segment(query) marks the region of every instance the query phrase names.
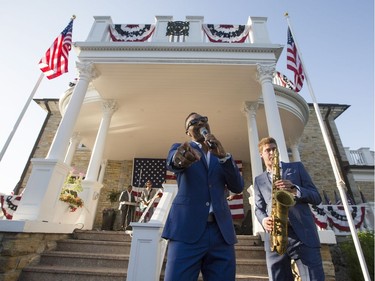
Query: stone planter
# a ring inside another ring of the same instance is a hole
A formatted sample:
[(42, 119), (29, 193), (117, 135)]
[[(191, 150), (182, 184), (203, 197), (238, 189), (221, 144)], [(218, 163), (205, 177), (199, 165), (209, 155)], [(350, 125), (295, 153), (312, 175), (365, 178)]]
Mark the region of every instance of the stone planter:
[(113, 226), (115, 221), (116, 215), (116, 213), (115, 209), (104, 209), (103, 212), (102, 221), (102, 225), (101, 229), (104, 230), (113, 230)]

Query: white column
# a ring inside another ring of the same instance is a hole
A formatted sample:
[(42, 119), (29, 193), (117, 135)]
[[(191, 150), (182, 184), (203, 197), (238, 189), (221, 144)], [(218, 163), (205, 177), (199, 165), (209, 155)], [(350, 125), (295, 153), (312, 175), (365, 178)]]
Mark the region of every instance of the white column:
[(93, 149), (85, 180), (90, 181), (98, 181), (98, 176), (104, 149), (105, 143), (113, 113), (117, 110), (117, 105), (116, 101), (112, 100), (103, 101), (102, 107), (103, 111), (103, 115), (101, 121), (96, 139)]
[[(258, 102), (245, 102), (244, 109), (247, 119), (248, 128), (248, 132), (250, 151), (251, 166), (252, 172), (252, 182), (254, 182), (255, 177), (259, 175), (263, 172), (262, 163), (258, 147), (259, 138), (257, 129), (256, 118), (256, 114), (258, 107)], [(250, 194), (249, 201), (251, 208), (252, 221), (253, 235), (256, 235), (264, 230), (258, 221), (255, 215), (255, 202), (253, 186), (252, 184), (247, 190)]]
[(255, 177), (263, 172), (262, 163), (259, 152), (258, 147), (259, 138), (257, 129), (256, 116), (256, 112), (258, 108), (258, 102), (245, 102), (244, 108), (244, 112), (246, 115), (247, 119), (248, 133), (250, 153), (252, 176), (253, 182)]
[(55, 212), (58, 207), (60, 193), (70, 167), (64, 163), (65, 157), (69, 143), (75, 124), (77, 118), (86, 93), (88, 84), (91, 79), (95, 77), (92, 63), (81, 64), (77, 62), (77, 67), (80, 73), (77, 85), (75, 87), (71, 99), (59, 126), (46, 159), (32, 159), (32, 163), (33, 167), (21, 200), (12, 220), (23, 220), (49, 222), (55, 222)]
[(258, 78), (261, 84), (262, 90), (262, 95), (264, 103), (266, 117), (268, 129), (269, 136), (275, 138), (277, 142), (281, 161), (289, 162), (286, 146), (285, 139), (282, 127), (281, 120), (279, 112), (275, 94), (273, 84), (272, 85), (273, 74), (275, 70), (275, 64), (257, 64)]
[(292, 157), (294, 162), (298, 162), (301, 161), (300, 157), (299, 148), (298, 150), (298, 145), (297, 143), (293, 143), (291, 146), (292, 153)]
[(77, 68), (79, 72), (79, 78), (77, 83), (74, 89), (70, 100), (66, 110), (62, 118), (47, 156), (46, 159), (57, 159), (63, 161), (65, 157), (69, 143), (69, 140), (73, 133), (74, 127), (77, 119), (80, 112), (81, 107), (86, 94), (89, 83), (92, 79), (96, 77), (96, 74), (92, 63), (81, 63), (77, 62)]
[(80, 218), (79, 221), (83, 226), (84, 229), (92, 229), (93, 224), (95, 217), (97, 206), (98, 201), (97, 201), (100, 190), (102, 188), (102, 184), (98, 182), (99, 178), (99, 172), (104, 150), (105, 146), (105, 143), (113, 113), (117, 110), (117, 105), (116, 101), (112, 100), (107, 100), (102, 103), (103, 114), (93, 149), (85, 179), (82, 183), (83, 191), (81, 196), (84, 201), (85, 206)]
[(77, 132), (75, 132), (70, 139), (70, 143), (67, 154), (66, 155), (64, 162), (68, 165), (70, 166), (75, 153), (78, 145), (79, 144), (81, 139), (79, 133)]

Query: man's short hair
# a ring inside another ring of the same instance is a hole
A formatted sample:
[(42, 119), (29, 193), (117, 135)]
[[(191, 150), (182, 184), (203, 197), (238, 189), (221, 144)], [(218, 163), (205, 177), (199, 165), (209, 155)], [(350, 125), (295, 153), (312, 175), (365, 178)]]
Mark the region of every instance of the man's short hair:
[(189, 118), (193, 115), (199, 115), (199, 114), (195, 112), (191, 112), (185, 119), (184, 127), (185, 131), (186, 129), (187, 124), (186, 123)]
[(262, 153), (263, 146), (268, 144), (272, 144), (272, 143), (276, 145), (277, 147), (277, 143), (275, 139), (271, 137), (266, 137), (264, 138), (263, 138), (259, 141), (258, 146), (259, 152)]

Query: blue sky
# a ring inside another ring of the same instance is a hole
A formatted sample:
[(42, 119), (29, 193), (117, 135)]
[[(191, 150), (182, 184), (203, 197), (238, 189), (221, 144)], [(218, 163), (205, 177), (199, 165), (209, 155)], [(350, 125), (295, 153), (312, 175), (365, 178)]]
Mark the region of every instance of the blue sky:
[[(249, 16), (260, 16), (268, 18), (268, 27), (270, 38), (273, 43), (286, 45), (287, 23), (283, 14), (288, 11), (295, 37), (298, 44), (318, 103), (330, 103), (350, 105), (349, 109), (340, 116), (336, 121), (343, 145), (352, 149), (367, 147), (374, 151), (374, 2), (370, 0), (355, 1), (343, 0), (317, 0), (313, 1), (285, 0), (246, 0), (218, 1), (192, 0), (188, 1), (170, 0), (148, 1), (144, 0), (128, 1), (90, 1), (86, 0), (74, 1), (13, 0), (1, 2), (0, 17), (3, 23), (1, 27), (2, 40), (0, 58), (0, 75), (3, 101), (0, 105), (0, 147), (3, 147), (24, 105), (41, 73), (37, 65), (40, 59), (52, 42), (65, 27), (73, 14), (77, 16), (73, 29), (73, 41), (85, 41), (90, 31), (95, 16), (111, 16), (114, 23), (118, 24), (155, 23), (155, 15), (164, 15), (173, 16), (174, 20), (184, 20), (186, 16), (204, 16), (204, 23), (219, 24), (246, 24)], [(15, 187), (20, 177), (45, 117), (45, 112), (33, 103), (29, 107), (17, 131), (0, 164), (0, 192), (8, 193)], [(34, 98), (59, 98), (76, 75), (75, 67), (76, 55), (72, 48), (69, 61), (69, 72), (52, 80), (44, 78)], [(293, 74), (286, 68), (285, 49), (276, 68), (291, 79)], [(313, 102), (305, 85), (300, 93), (308, 103)]]

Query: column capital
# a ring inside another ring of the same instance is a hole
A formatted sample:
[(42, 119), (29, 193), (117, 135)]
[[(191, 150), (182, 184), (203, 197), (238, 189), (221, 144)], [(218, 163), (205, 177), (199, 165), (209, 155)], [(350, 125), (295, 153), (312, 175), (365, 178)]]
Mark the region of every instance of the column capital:
[(118, 106), (117, 101), (112, 99), (107, 99), (109, 100), (103, 100), (102, 102), (102, 106), (103, 114), (112, 116), (111, 115), (118, 109)]
[(276, 66), (276, 64), (257, 64), (257, 69), (258, 73), (257, 78), (261, 83), (266, 80), (272, 82)]
[(259, 106), (258, 102), (252, 102), (246, 101), (245, 103), (244, 101), (243, 107), (243, 111), (247, 113), (248, 112), (249, 112), (258, 111), (256, 110), (260, 107)]
[(243, 113), (250, 116), (250, 117), (254, 118), (256, 117), (256, 113), (259, 107), (259, 106), (258, 102), (251, 102), (247, 101), (245, 102), (244, 102), (242, 110)]
[(96, 78), (99, 76), (99, 72), (95, 69), (94, 64), (93, 62), (78, 62), (77, 60), (76, 65), (76, 67), (79, 73), (80, 79), (85, 78), (91, 81), (91, 80)]

